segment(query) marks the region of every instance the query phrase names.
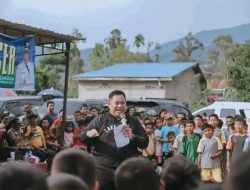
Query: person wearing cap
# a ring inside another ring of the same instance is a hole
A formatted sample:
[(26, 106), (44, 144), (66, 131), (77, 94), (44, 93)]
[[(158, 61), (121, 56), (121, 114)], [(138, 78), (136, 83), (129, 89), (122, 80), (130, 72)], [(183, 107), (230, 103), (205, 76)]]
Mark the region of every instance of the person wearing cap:
[(175, 119), (173, 115), (169, 114), (165, 117), (166, 124), (167, 125), (163, 126), (160, 132), (160, 136), (159, 140), (163, 143), (162, 149), (163, 153), (163, 160), (164, 160), (172, 156), (173, 151), (169, 143), (169, 139), (167, 137), (169, 132), (174, 132), (176, 137), (178, 134), (179, 136), (180, 131), (178, 127), (175, 124)]
[(146, 114), (145, 116), (146, 110), (145, 108), (139, 108), (137, 112), (138, 114), (138, 119), (145, 130), (145, 123), (144, 122), (145, 118)]
[(147, 113), (147, 114), (151, 122), (155, 122), (156, 117), (157, 119), (157, 115), (156, 111), (151, 109), (152, 110), (148, 110)]
[(33, 63), (29, 61), (30, 57), (29, 52), (29, 43), (25, 43), (23, 55), (23, 60), (17, 65), (16, 72), (15, 85), (15, 89), (29, 90), (35, 88), (35, 82), (34, 67), (34, 63)]

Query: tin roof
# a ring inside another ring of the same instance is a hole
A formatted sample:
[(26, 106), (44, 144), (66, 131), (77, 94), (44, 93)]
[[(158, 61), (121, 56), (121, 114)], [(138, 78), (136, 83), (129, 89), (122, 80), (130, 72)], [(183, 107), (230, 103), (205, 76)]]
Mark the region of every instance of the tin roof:
[(24, 24), (14, 23), (9, 21), (3, 20), (5, 19), (0, 19), (0, 33), (2, 33), (12, 37), (17, 38), (23, 37), (27, 35), (34, 35), (35, 37), (35, 42), (37, 46), (41, 45), (57, 43), (61, 43), (66, 42), (71, 43), (69, 42), (80, 40), (85, 40), (73, 36), (61, 34), (51, 31), (26, 25)]
[(119, 63), (99, 70), (82, 73), (74, 76), (75, 81), (76, 80), (81, 80), (99, 78), (171, 78), (177, 75), (190, 68), (192, 68), (198, 65), (198, 64), (193, 62), (179, 63), (167, 62), (165, 63)]

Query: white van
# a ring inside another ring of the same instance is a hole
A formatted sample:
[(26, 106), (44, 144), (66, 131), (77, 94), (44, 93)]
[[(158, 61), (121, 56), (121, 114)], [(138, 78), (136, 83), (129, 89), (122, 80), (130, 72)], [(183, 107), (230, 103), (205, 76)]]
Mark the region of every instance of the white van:
[(212, 114), (217, 114), (221, 120), (222, 118), (223, 122), (227, 116), (230, 116), (241, 115), (248, 120), (250, 120), (250, 102), (214, 102), (214, 103), (208, 106), (196, 111), (191, 114), (196, 115), (202, 115), (205, 113), (206, 116), (208, 116)]

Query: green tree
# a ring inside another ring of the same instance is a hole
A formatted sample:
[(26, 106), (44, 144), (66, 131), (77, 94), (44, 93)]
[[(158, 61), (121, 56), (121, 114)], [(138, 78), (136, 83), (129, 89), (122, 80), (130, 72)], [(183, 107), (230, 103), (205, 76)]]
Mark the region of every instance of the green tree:
[(199, 49), (204, 49), (203, 43), (198, 40), (198, 39), (193, 36), (191, 32), (189, 32), (184, 38), (177, 46), (173, 51), (176, 54), (174, 59), (171, 61), (178, 62), (183, 62), (196, 61), (191, 57), (193, 52)]
[(145, 45), (145, 39), (143, 35), (141, 34), (137, 34), (135, 37), (134, 41), (134, 45), (137, 49), (137, 52), (139, 52), (139, 49), (140, 47)]
[(160, 62), (160, 58), (159, 53), (162, 47), (159, 43), (156, 43), (155, 46), (155, 48), (157, 52), (155, 55), (155, 62)]
[[(72, 77), (75, 75), (83, 72), (83, 61), (80, 56), (80, 52), (78, 48), (76, 43), (71, 43), (70, 56), (69, 74), (68, 87), (68, 97), (77, 97), (78, 95), (78, 81), (73, 80)], [(74, 28), (72, 34), (74, 36), (80, 38), (82, 38), (83, 35), (79, 32), (79, 30)]]
[(112, 50), (116, 48), (120, 45), (122, 44), (126, 45), (125, 44), (127, 40), (124, 38), (122, 38), (121, 33), (122, 32), (118, 29), (115, 29), (111, 31), (111, 36), (107, 38), (104, 40), (111, 51)]
[(150, 53), (151, 49), (154, 44), (154, 42), (152, 41), (148, 41), (147, 46), (147, 56), (150, 56)]
[(97, 70), (105, 67), (109, 65), (110, 63), (110, 52), (108, 48), (103, 45), (105, 44), (97, 43), (91, 53), (89, 57), (91, 68), (93, 70)]
[[(233, 40), (231, 36), (229, 35), (219, 35), (213, 40), (213, 44), (215, 45), (217, 49), (214, 50), (215, 55), (214, 59), (215, 57), (217, 60), (218, 65), (217, 66), (223, 77), (223, 78), (227, 80), (228, 78), (228, 66), (233, 63), (233, 59), (237, 45), (233, 43)], [(221, 60), (220, 58), (221, 56)], [(219, 58), (219, 62), (218, 60)]]
[(220, 60), (219, 55), (220, 57), (220, 52), (218, 50), (214, 49), (208, 49), (208, 56), (209, 60), (211, 60), (213, 64), (218, 64)]
[(43, 58), (40, 61), (37, 65), (36, 68), (36, 93), (44, 89), (53, 87), (58, 89), (59, 90), (63, 91), (63, 87), (64, 83), (62, 79), (61, 78), (61, 73), (64, 72), (65, 68), (65, 56), (61, 54), (56, 54), (58, 55), (50, 55)]
[(250, 101), (250, 73), (250, 41), (247, 41), (236, 49), (233, 64), (229, 65), (229, 84), (232, 88), (231, 92), (226, 96), (230, 98), (231, 99), (241, 101)]

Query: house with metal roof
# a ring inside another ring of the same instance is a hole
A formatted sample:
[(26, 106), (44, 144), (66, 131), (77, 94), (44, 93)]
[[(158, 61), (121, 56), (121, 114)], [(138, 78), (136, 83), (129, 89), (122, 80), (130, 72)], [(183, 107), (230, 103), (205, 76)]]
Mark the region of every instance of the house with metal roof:
[(127, 98), (157, 98), (176, 99), (183, 102), (189, 102), (190, 98), (198, 94), (203, 90), (206, 89), (206, 82), (198, 63), (190, 62), (182, 63), (168, 62), (166, 63), (118, 63), (108, 67), (99, 70), (82, 73), (74, 76), (73, 79), (79, 81), (78, 86), (78, 94), (79, 98), (107, 98), (110, 91), (117, 89), (122, 90), (127, 94)]

